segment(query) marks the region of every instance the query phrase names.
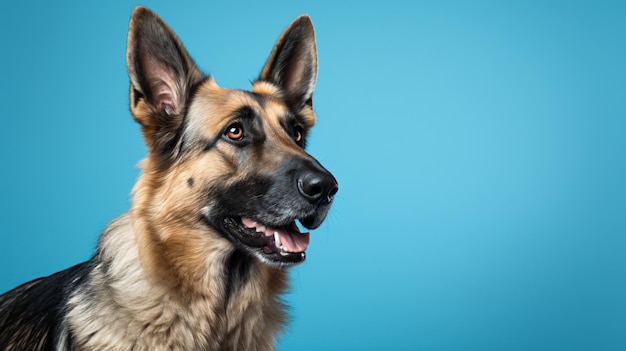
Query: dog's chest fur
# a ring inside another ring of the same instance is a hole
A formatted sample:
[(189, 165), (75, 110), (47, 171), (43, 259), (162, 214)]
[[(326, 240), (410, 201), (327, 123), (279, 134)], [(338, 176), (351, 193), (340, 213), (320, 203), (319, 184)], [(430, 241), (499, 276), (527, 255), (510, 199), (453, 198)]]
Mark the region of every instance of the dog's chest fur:
[[(66, 324), (73, 343), (79, 350), (273, 350), (276, 335), (285, 319), (284, 308), (277, 295), (257, 292), (272, 292), (265, 285), (272, 282), (274, 272), (268, 272), (266, 267), (253, 262), (245, 265), (247, 276), (237, 278), (236, 286), (224, 286), (224, 275), (233, 274), (226, 269), (210, 269), (218, 266), (227, 267), (223, 262), (207, 262), (206, 289), (204, 293), (178, 294), (170, 288), (156, 283), (147, 277), (140, 262), (130, 216), (124, 215), (113, 222), (101, 238), (98, 252), (93, 262), (95, 266), (87, 281), (72, 294), (67, 305)], [(232, 252), (224, 252), (222, 260), (227, 260)]]

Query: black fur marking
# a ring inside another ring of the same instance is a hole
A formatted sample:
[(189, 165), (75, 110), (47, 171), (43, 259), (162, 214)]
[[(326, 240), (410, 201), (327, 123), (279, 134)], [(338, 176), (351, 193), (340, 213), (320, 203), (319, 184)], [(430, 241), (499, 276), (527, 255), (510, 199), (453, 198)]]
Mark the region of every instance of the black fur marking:
[(208, 151), (212, 149), (216, 144), (218, 141), (222, 139), (222, 134), (221, 134), (211, 139), (213, 140), (204, 140), (203, 144), (204, 146), (203, 151)]
[[(91, 268), (90, 263), (86, 262), (44, 278), (40, 278), (24, 284), (0, 296), (0, 349), (4, 349), (9, 345), (13, 346), (6, 350), (56, 350), (56, 344), (64, 329), (63, 320), (65, 313), (64, 308), (71, 292), (84, 282)], [(70, 334), (67, 339), (72, 339)]]
[(194, 183), (194, 179), (191, 177), (187, 179), (187, 183), (190, 188), (193, 187)]
[(214, 186), (207, 189), (207, 192), (212, 199), (219, 204), (212, 209), (213, 218), (209, 218), (217, 227), (221, 227), (221, 219), (225, 217), (238, 217), (245, 216), (254, 218), (258, 218), (259, 214), (263, 214), (267, 213), (266, 209), (276, 207), (266, 203), (265, 202), (266, 197), (261, 195), (266, 194), (272, 185), (272, 179), (267, 176), (255, 175), (236, 182), (228, 186)]
[(132, 106), (136, 108), (139, 102), (143, 99), (145, 99), (145, 96), (138, 90), (134, 88), (133, 89), (134, 94), (130, 95), (133, 97), (133, 101), (131, 101)]
[(258, 129), (254, 124), (255, 120), (260, 119), (258, 114), (253, 107), (248, 105), (244, 105), (235, 111), (233, 121), (237, 121), (241, 122), (244, 126), (244, 134), (257, 134), (254, 129)]
[(264, 96), (259, 94), (244, 90), (240, 90), (250, 96), (253, 100), (258, 103), (260, 107), (264, 109), (266, 105), (266, 101)]
[(225, 297), (227, 302), (232, 295), (238, 291), (238, 289), (246, 283), (250, 276), (251, 262), (251, 257), (242, 250), (236, 249), (230, 256), (227, 261), (225, 269), (226, 277)]

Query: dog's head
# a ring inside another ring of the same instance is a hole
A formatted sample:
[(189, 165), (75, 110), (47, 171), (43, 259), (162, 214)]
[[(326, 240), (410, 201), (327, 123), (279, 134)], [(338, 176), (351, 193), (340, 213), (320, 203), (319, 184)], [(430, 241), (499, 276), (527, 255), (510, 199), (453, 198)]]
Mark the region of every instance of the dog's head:
[[(147, 9), (139, 7), (132, 14), (128, 38), (127, 63), (131, 82), (130, 107), (135, 120), (140, 124), (148, 149), (148, 156), (142, 165), (144, 173), (135, 189), (133, 208), (147, 222), (143, 229), (151, 232), (151, 240), (170, 254), (177, 247), (204, 246), (209, 240), (221, 242), (243, 251), (272, 266), (286, 266), (303, 262), (310, 234), (300, 232), (296, 223), (313, 230), (323, 222), (338, 187), (335, 178), (316, 160), (304, 150), (309, 131), (315, 122), (312, 100), (317, 71), (317, 57), (313, 27), (309, 17), (303, 16), (294, 20), (279, 38), (258, 78), (249, 91), (220, 88), (212, 77), (202, 74), (172, 30), (156, 15)], [(197, 252), (201, 256), (202, 248), (194, 247)]]

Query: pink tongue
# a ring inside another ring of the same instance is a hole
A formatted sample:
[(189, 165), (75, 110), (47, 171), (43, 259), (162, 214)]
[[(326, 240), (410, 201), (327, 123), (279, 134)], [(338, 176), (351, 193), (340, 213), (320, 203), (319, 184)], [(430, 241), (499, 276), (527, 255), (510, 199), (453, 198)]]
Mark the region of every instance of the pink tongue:
[(307, 248), (309, 244), (310, 238), (309, 233), (300, 233), (299, 230), (295, 231), (287, 232), (283, 230), (278, 229), (274, 231), (279, 235), (282, 246), (284, 251), (291, 252), (304, 252)]

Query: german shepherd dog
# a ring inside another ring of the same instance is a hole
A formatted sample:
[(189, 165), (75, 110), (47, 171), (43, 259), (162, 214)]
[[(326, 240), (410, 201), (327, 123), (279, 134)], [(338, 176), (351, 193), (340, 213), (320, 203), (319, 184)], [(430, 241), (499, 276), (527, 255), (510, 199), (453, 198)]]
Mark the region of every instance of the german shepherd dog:
[(130, 111), (141, 128), (148, 152), (141, 164), (142, 172), (134, 188), (131, 209), (107, 226), (100, 238), (94, 255), (90, 260), (55, 274), (26, 283), (0, 297), (0, 350), (273, 350), (277, 336), (286, 321), (285, 307), (280, 298), (287, 286), (286, 268), (304, 262), (310, 234), (300, 232), (296, 221), (309, 230), (322, 224), (338, 188), (336, 180), (319, 162), (304, 151), (307, 136), (316, 119), (311, 104), (317, 72), (317, 56), (313, 27), (309, 17), (302, 16), (293, 21), (279, 38), (259, 76), (249, 91), (219, 88), (213, 78), (200, 72), (175, 34), (158, 16), (146, 8), (138, 7), (133, 11), (129, 28), (126, 59), (130, 81)]

